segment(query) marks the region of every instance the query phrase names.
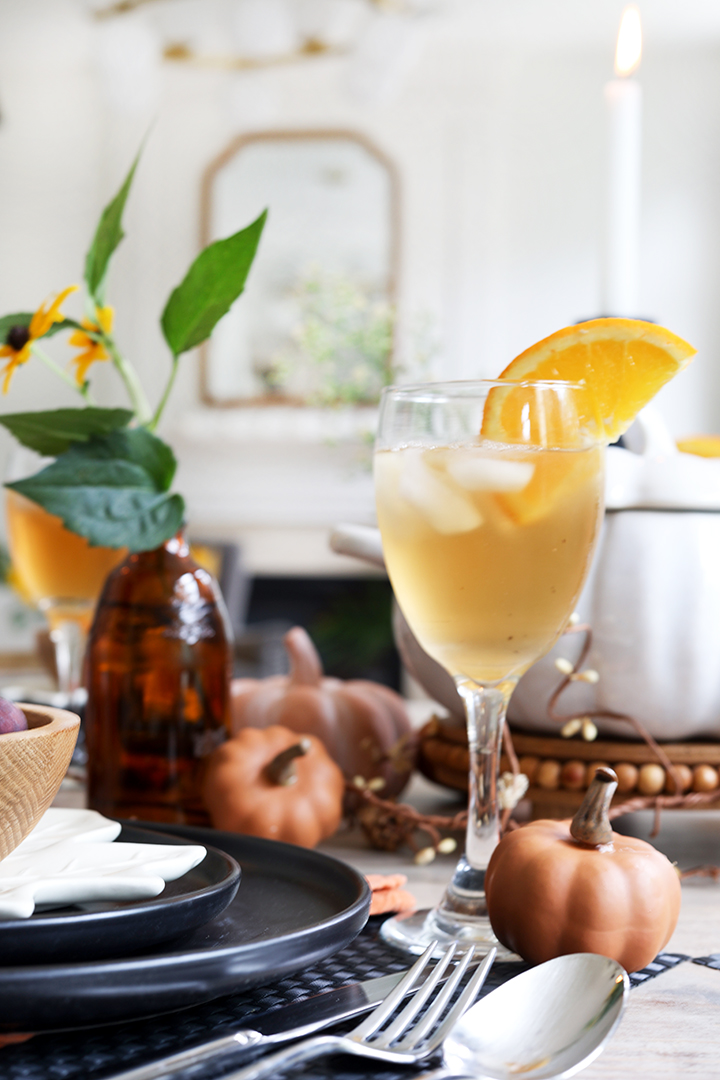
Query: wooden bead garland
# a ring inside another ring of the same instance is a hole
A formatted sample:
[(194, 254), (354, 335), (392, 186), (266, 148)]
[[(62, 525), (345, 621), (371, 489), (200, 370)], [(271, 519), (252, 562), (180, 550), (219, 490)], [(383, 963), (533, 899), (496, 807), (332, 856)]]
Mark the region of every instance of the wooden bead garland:
[(656, 762), (650, 762), (641, 766), (638, 776), (637, 789), (642, 795), (656, 795), (663, 791), (666, 781), (666, 773), (664, 768)]
[[(680, 795), (699, 793), (708, 796), (715, 791), (720, 802), (720, 743), (692, 743), (664, 744), (663, 749), (675, 771), (674, 775), (656, 760), (651, 747), (642, 742), (601, 741), (587, 742), (524, 733), (514, 730), (512, 736), (520, 771), (528, 777), (530, 788), (527, 796), (543, 814), (552, 813), (553, 795), (557, 801), (557, 813), (564, 817), (574, 805), (578, 805), (599, 766), (611, 766), (618, 776), (618, 788), (614, 804), (626, 798), (676, 795), (675, 778), (680, 781)], [(459, 790), (466, 790), (468, 761), (465, 731), (458, 723), (434, 717), (420, 732), (420, 770), (431, 779)], [(500, 765), (500, 773), (512, 771), (510, 759), (503, 754)]]
[(717, 770), (711, 766), (706, 764), (700, 764), (695, 767), (693, 771), (693, 780), (692, 787), (694, 791), (699, 792), (711, 791), (717, 788), (720, 781)]

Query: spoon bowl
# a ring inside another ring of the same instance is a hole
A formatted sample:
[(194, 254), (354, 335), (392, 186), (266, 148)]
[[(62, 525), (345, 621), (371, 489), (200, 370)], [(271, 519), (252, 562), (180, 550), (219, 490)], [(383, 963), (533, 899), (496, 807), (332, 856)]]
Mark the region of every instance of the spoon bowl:
[(629, 981), (625, 971), (616, 961), (596, 954), (578, 953), (558, 957), (522, 973), (495, 989), (472, 1007), (455, 1026), (444, 1044), (445, 1077), (471, 1077), (480, 1080), (541, 1080), (570, 1077), (595, 1059), (618, 1024), (629, 990)]

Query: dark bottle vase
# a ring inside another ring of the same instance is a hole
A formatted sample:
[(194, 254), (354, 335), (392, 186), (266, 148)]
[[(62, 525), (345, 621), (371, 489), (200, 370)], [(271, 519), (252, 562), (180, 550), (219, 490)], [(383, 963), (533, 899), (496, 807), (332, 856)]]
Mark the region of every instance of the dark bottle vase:
[(192, 560), (184, 537), (179, 534), (155, 550), (132, 554), (109, 575), (99, 601), (88, 641), (86, 660), (88, 697), (85, 720), (88, 761), (88, 806), (108, 816), (205, 825), (209, 820), (201, 795), (204, 758), (226, 738), (229, 726), (232, 633), (225, 606), (214, 578)]

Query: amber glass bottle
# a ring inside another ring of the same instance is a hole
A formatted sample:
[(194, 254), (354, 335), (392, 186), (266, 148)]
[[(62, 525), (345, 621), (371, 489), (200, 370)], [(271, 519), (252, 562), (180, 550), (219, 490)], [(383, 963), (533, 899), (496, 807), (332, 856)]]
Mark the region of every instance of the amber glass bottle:
[(205, 825), (209, 820), (200, 795), (204, 757), (226, 737), (229, 717), (229, 692), (232, 657), (232, 633), (222, 598), (213, 577), (195, 563), (181, 533), (155, 550), (130, 555), (106, 580), (90, 633), (86, 661), (88, 697), (85, 722), (88, 757), (88, 806), (110, 816)]

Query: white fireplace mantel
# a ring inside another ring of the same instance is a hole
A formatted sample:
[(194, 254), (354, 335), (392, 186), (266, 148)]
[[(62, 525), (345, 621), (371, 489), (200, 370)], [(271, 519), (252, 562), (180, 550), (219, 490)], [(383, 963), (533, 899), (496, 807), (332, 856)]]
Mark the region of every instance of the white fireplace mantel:
[(178, 416), (162, 432), (174, 448), (179, 464), (175, 487), (187, 499), (189, 531), (192, 536), (240, 543), (245, 567), (254, 574), (326, 576), (373, 573), (364, 563), (331, 552), (328, 541), (331, 530), (339, 523), (374, 524), (375, 516), (371, 465), (372, 440), (377, 422), (377, 409), (365, 408), (326, 409), (276, 406), (249, 407), (238, 409), (196, 408)]

